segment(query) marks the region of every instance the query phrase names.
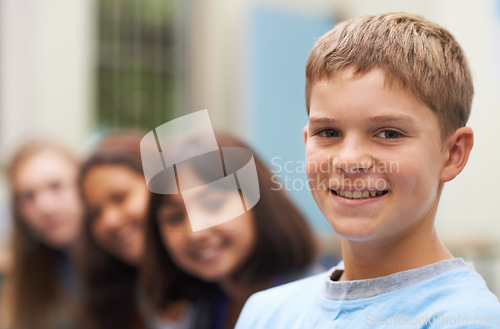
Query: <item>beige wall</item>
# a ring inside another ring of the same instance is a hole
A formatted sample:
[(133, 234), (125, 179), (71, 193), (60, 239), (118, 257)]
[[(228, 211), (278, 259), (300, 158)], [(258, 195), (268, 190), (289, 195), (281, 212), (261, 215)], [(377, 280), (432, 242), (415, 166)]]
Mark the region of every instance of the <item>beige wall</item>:
[[(2, 169), (8, 156), (24, 139), (42, 135), (57, 140), (80, 153), (90, 129), (92, 101), (92, 89), (93, 5), (93, 1), (69, 0), (61, 1), (39, 0), (34, 1), (0, 0), (0, 168)], [(5, 242), (9, 223), (6, 206), (7, 200), (4, 171), (0, 169), (0, 247)]]
[(33, 135), (44, 134), (57, 138), (74, 147), (80, 145), (88, 133), (92, 103), (91, 77), (92, 71), (92, 31), (93, 13), (92, 1), (69, 0), (56, 2), (47, 0), (28, 1), (0, 0), (0, 50), (0, 92), (0, 151), (2, 158), (22, 139)]

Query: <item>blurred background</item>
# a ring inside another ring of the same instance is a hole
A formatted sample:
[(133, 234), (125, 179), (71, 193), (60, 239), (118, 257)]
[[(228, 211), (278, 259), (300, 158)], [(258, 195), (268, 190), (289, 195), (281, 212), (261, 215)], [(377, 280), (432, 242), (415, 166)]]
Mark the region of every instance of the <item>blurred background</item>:
[(405, 11), (421, 15), (442, 25), (454, 34), (468, 56), (474, 79), (475, 96), (469, 125), (475, 130), (475, 146), (468, 164), (463, 173), (445, 187), (437, 217), (437, 228), (446, 245), (457, 255), (473, 262), (492, 290), (500, 297), (500, 203), (496, 199), (496, 186), (500, 186), (500, 136), (497, 132), (500, 118), (500, 0), (479, 0), (472, 3), (466, 0), (428, 0), (412, 1), (390, 0), (137, 0), (40, 0), (34, 1), (0, 0), (0, 246), (6, 246), (10, 229), (10, 214), (4, 167), (11, 153), (26, 138), (46, 136), (62, 142), (83, 157), (104, 132), (122, 128), (139, 128), (146, 132), (178, 116), (207, 108), (214, 127), (234, 133), (255, 148), (304, 212), (322, 240), (325, 252), (335, 257), (339, 252), (337, 238), (310, 197), (303, 168), (304, 150), (301, 133), (307, 119), (304, 98), (304, 66), (314, 41), (339, 21), (365, 14), (375, 14), (390, 11)]

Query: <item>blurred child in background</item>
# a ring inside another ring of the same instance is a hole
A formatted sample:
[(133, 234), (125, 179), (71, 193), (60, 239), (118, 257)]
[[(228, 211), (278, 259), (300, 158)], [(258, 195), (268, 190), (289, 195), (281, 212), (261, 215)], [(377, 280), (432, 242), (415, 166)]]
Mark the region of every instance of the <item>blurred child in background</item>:
[(58, 145), (40, 141), (32, 141), (20, 147), (13, 157), (8, 167), (8, 174), (13, 204), (13, 226), (10, 262), (11, 268), (8, 273), (2, 296), (2, 304), (0, 316), (0, 328), (18, 329), (45, 329), (72, 328), (79, 292), (79, 285), (75, 269), (76, 260), (80, 244), (79, 238), (83, 214), (83, 208), (77, 186), (78, 166), (76, 159), (67, 151)]
[[(152, 194), (146, 228), (146, 243), (141, 275), (141, 285), (146, 315), (150, 328), (197, 328), (233, 328), (243, 305), (249, 296), (255, 292), (311, 274), (316, 254), (316, 245), (312, 233), (305, 220), (283, 191), (273, 187), (270, 172), (254, 154), (260, 188), (260, 199), (255, 207), (236, 218), (221, 224), (196, 232), (192, 232), (183, 199), (180, 195), (166, 195)], [(213, 191), (212, 195), (204, 195), (201, 206), (209, 217), (231, 207), (227, 191)], [(210, 182), (211, 168), (204, 162), (198, 167), (192, 166), (192, 178), (202, 185)], [(248, 147), (233, 137), (220, 133), (216, 135), (219, 147)], [(202, 140), (177, 147), (183, 151), (198, 147)]]
[(144, 134), (139, 132), (120, 132), (105, 137), (97, 149), (82, 165), (80, 180), (81, 189), (87, 208), (87, 216), (85, 224), (84, 239), (85, 254), (83, 260), (84, 316), (83, 327), (92, 329), (117, 328), (124, 329), (131, 328), (145, 328), (137, 307), (136, 287), (137, 267), (142, 258), (144, 246), (144, 225), (149, 199), (149, 193), (144, 179), (140, 154), (140, 140)]

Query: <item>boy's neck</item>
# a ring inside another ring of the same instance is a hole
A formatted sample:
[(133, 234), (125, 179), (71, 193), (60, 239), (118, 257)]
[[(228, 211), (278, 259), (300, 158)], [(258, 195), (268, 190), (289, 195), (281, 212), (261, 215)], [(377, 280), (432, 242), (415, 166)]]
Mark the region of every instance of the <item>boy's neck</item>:
[(419, 236), (408, 237), (395, 241), (383, 244), (379, 244), (372, 242), (365, 242), (353, 241), (342, 239), (342, 253), (345, 269), (340, 279), (342, 281), (359, 280), (380, 277), (411, 269), (417, 268), (444, 260), (453, 258), (453, 256), (439, 239), (433, 226), (431, 232), (423, 237)]

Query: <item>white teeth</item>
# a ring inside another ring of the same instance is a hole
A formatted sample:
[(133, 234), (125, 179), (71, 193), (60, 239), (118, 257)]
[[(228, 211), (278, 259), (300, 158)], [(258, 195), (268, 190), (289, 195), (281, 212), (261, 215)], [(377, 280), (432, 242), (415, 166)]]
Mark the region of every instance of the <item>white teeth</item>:
[(336, 194), (343, 197), (351, 199), (356, 199), (369, 198), (377, 196), (380, 196), (384, 194), (384, 191), (377, 191), (369, 190), (371, 191), (365, 190), (364, 191), (358, 190), (353, 190), (355, 191), (349, 190), (335, 190)]

